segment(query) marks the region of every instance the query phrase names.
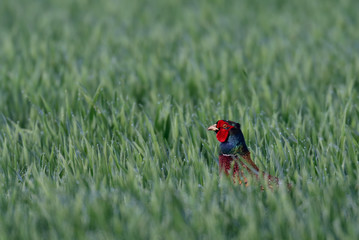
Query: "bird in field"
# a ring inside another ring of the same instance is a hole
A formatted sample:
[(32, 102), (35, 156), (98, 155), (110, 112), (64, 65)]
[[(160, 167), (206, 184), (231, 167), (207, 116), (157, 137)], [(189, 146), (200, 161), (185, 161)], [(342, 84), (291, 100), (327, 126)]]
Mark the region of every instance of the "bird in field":
[[(219, 169), (220, 173), (224, 172), (228, 176), (232, 169), (234, 182), (238, 181), (239, 185), (243, 183), (248, 187), (248, 180), (245, 176), (245, 171), (254, 176), (258, 178), (262, 175), (268, 182), (270, 189), (274, 183), (276, 185), (280, 184), (279, 179), (263, 172), (258, 167), (252, 160), (243, 135), (240, 124), (232, 121), (226, 120), (220, 120), (208, 128), (209, 131), (215, 131), (217, 139), (220, 143), (219, 164)], [(232, 168), (233, 163), (233, 170)]]

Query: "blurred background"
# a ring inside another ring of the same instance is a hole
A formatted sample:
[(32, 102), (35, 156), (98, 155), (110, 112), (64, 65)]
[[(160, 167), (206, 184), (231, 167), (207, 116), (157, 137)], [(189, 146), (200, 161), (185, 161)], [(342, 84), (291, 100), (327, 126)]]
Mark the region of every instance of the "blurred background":
[(59, 111), (66, 95), (74, 98), (80, 87), (93, 94), (100, 84), (107, 95), (117, 92), (142, 105), (150, 105), (167, 96), (181, 104), (199, 104), (209, 100), (227, 107), (237, 102), (253, 109), (271, 114), (278, 111), (288, 120), (289, 115), (299, 108), (314, 110), (311, 102), (319, 103), (318, 107), (324, 106), (327, 93), (339, 94), (348, 85), (353, 85), (358, 68), (358, 18), (356, 13), (359, 8), (356, 1), (273, 1), (267, 2), (253, 1), (161, 1), (57, 1), (2, 1), (1, 6), (1, 89), (2, 113), (25, 125), (30, 110), (27, 101), (18, 95), (28, 96), (33, 103), (39, 103), (40, 96), (47, 100), (55, 111)]

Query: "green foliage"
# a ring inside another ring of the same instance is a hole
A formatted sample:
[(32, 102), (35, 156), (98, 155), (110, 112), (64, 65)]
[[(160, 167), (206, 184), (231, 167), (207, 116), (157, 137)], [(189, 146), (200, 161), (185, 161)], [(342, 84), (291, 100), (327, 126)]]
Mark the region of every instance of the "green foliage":
[[(169, 0), (147, 1), (90, 1), (51, 0), (17, 1), (4, 0), (0, 3), (0, 239), (268, 239), (359, 239), (359, 203), (359, 100), (358, 91), (359, 59), (358, 2), (353, 0), (329, 1), (181, 1)], [(219, 119), (229, 119), (240, 123), (255, 162), (265, 171), (292, 183), (294, 189), (289, 192), (284, 188), (260, 191), (256, 185), (247, 188), (235, 186), (227, 179), (218, 177), (217, 142), (213, 133), (208, 133), (205, 129)]]

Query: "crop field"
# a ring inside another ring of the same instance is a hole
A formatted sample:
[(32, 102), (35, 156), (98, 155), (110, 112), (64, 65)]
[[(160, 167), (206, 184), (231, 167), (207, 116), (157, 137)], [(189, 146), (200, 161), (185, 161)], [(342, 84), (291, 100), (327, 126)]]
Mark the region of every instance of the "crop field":
[[(359, 2), (355, 0), (330, 0), (324, 1), (302, 0), (284, 1), (279, 0), (187, 1), (165, 0), (142, 1), (42, 0), (22, 1), (0, 0), (0, 239), (359, 239)], [(263, 170), (293, 185), (289, 192), (285, 186), (261, 191), (257, 183), (247, 187), (236, 185), (218, 171), (218, 142), (213, 132), (206, 129), (220, 119), (229, 119), (240, 123), (254, 162)]]

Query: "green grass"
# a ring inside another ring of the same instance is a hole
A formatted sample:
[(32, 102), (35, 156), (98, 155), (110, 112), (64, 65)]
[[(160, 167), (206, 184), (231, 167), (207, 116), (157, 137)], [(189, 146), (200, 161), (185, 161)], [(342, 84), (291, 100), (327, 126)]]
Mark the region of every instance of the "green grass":
[[(359, 239), (359, 203), (359, 59), (358, 2), (354, 0), (300, 1), (190, 1), (160, 0), (156, 1), (96, 1), (84, 0), (18, 1), (2, 0), (0, 7), (0, 239), (296, 239)], [(293, 184), (291, 193), (284, 188), (260, 191), (258, 186), (240, 187), (218, 176), (218, 144), (214, 134), (205, 130), (218, 119), (228, 119), (240, 122), (255, 162), (264, 170)]]

